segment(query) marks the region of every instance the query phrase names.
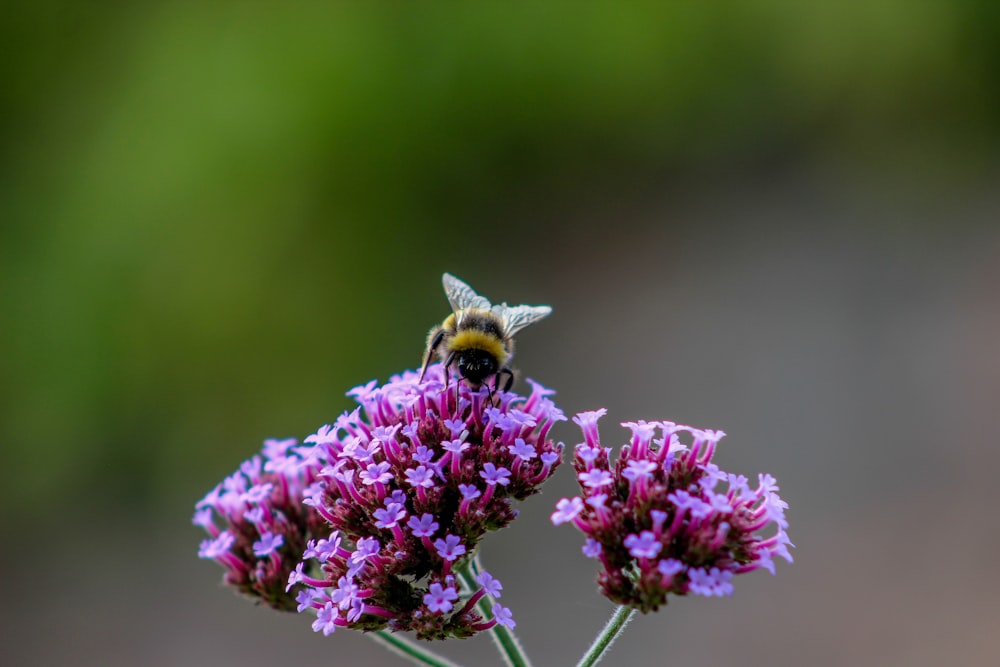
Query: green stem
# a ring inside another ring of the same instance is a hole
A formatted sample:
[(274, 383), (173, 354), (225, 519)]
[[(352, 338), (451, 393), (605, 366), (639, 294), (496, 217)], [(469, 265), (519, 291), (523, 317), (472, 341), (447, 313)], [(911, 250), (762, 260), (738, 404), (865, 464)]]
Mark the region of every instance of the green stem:
[(618, 636), (623, 632), (626, 626), (634, 617), (637, 612), (634, 608), (619, 606), (607, 623), (604, 628), (578, 663), (576, 667), (591, 667), (596, 664), (602, 659)]
[[(507, 667), (532, 667), (531, 663), (519, 641), (512, 631), (505, 626), (496, 623), (490, 631), (491, 636)], [(469, 590), (475, 590), (479, 586), (475, 581), (475, 577), (481, 570), (478, 551), (473, 560), (457, 570), (459, 577)], [(480, 613), (487, 620), (492, 618), (492, 596), (484, 595), (476, 605)]]
[(403, 636), (382, 630), (378, 630), (368, 635), (374, 641), (386, 647), (389, 651), (402, 657), (414, 664), (430, 667), (461, 667), (458, 664), (427, 650), (417, 643)]

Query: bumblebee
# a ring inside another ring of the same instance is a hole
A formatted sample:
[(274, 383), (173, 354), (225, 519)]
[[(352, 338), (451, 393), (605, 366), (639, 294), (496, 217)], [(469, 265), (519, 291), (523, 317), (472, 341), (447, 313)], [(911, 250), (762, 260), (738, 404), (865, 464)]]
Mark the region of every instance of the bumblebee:
[(549, 315), (553, 310), (548, 306), (509, 306), (505, 303), (493, 305), (485, 298), (479, 295), (468, 285), (451, 274), (445, 273), (442, 278), (444, 290), (453, 312), (442, 323), (431, 330), (428, 337), (426, 354), (420, 378), (421, 382), (435, 354), (439, 355), (444, 365), (446, 384), (450, 368), (457, 365), (459, 375), (473, 388), (478, 388), (491, 376), (495, 377), (494, 390), (500, 389), (501, 376), (507, 376), (501, 388), (507, 392), (514, 382), (514, 373), (507, 365), (513, 354), (513, 334)]

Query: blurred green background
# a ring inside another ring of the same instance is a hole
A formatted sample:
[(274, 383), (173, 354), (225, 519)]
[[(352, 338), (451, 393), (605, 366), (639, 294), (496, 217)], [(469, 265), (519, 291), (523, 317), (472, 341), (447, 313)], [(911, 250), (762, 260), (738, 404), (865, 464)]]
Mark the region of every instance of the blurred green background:
[[(1000, 647), (987, 629), (1000, 618), (986, 600), (984, 554), (1000, 546), (985, 505), (995, 447), (997, 281), (1000, 277), (1000, 4), (938, 2), (686, 4), (546, 3), (520, 5), (174, 2), (79, 4), (10, 2), (0, 13), (0, 434), (4, 455), (0, 526), (4, 536), (0, 612), (14, 664), (231, 664), (333, 654), (385, 665), (402, 664), (349, 633), (316, 639), (304, 619), (273, 616), (218, 591), (218, 568), (195, 558), (199, 533), (187, 524), (194, 502), (269, 436), (305, 436), (349, 406), (346, 389), (420, 364), (425, 331), (447, 314), (439, 274), (453, 271), (495, 301), (553, 304), (556, 316), (522, 335), (519, 367), (557, 390), (564, 410), (616, 407), (609, 420), (670, 418), (731, 432), (719, 455), (739, 472), (773, 471), (785, 490), (800, 561), (773, 579), (755, 574), (732, 601), (682, 601), (639, 623), (614, 664), (661, 665), (665, 641), (685, 665), (716, 664), (733, 656), (751, 664), (939, 664), (940, 654), (983, 665)], [(494, 541), (529, 650), (557, 665), (576, 657), (607, 613), (573, 535), (545, 526), (552, 503), (573, 488), (565, 473), (551, 492), (524, 505), (525, 525)], [(948, 617), (935, 652), (910, 633)], [(957, 567), (971, 579), (931, 593), (927, 584)], [(540, 593), (557, 572), (572, 572), (558, 595)], [(467, 654), (495, 662), (488, 643), (473, 643)], [(720, 626), (739, 628), (726, 643), (711, 639)], [(565, 615), (558, 642), (543, 624)], [(768, 618), (749, 619), (765, 599)], [(570, 427), (555, 436), (575, 443)]]

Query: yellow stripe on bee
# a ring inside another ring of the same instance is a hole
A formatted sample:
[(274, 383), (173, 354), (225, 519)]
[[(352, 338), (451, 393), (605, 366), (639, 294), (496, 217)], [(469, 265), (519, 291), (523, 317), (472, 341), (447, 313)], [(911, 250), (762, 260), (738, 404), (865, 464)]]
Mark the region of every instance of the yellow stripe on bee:
[(450, 351), (479, 350), (485, 351), (497, 358), (499, 365), (502, 367), (508, 357), (501, 338), (473, 329), (467, 329), (456, 332), (447, 345)]

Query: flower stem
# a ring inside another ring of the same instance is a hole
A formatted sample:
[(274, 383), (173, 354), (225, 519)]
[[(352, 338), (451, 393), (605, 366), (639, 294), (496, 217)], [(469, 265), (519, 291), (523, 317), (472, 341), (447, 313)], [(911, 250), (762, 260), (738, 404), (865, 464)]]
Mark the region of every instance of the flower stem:
[[(532, 667), (531, 663), (519, 641), (512, 631), (505, 626), (496, 623), (490, 631), (491, 636), (507, 667)], [(475, 576), (482, 571), (478, 551), (473, 559), (457, 570), (459, 576), (469, 590), (475, 590), (476, 586)], [(492, 619), (491, 603), (492, 599), (490, 595), (484, 595), (477, 604), (478, 609), (485, 619)]]
[(602, 659), (618, 636), (623, 632), (626, 626), (635, 616), (638, 610), (625, 606), (619, 606), (590, 647), (578, 663), (576, 667), (591, 667), (596, 664)]
[(424, 648), (417, 643), (403, 636), (382, 630), (377, 630), (368, 635), (373, 641), (386, 647), (389, 651), (406, 659), (414, 664), (429, 667), (462, 667), (457, 664)]

